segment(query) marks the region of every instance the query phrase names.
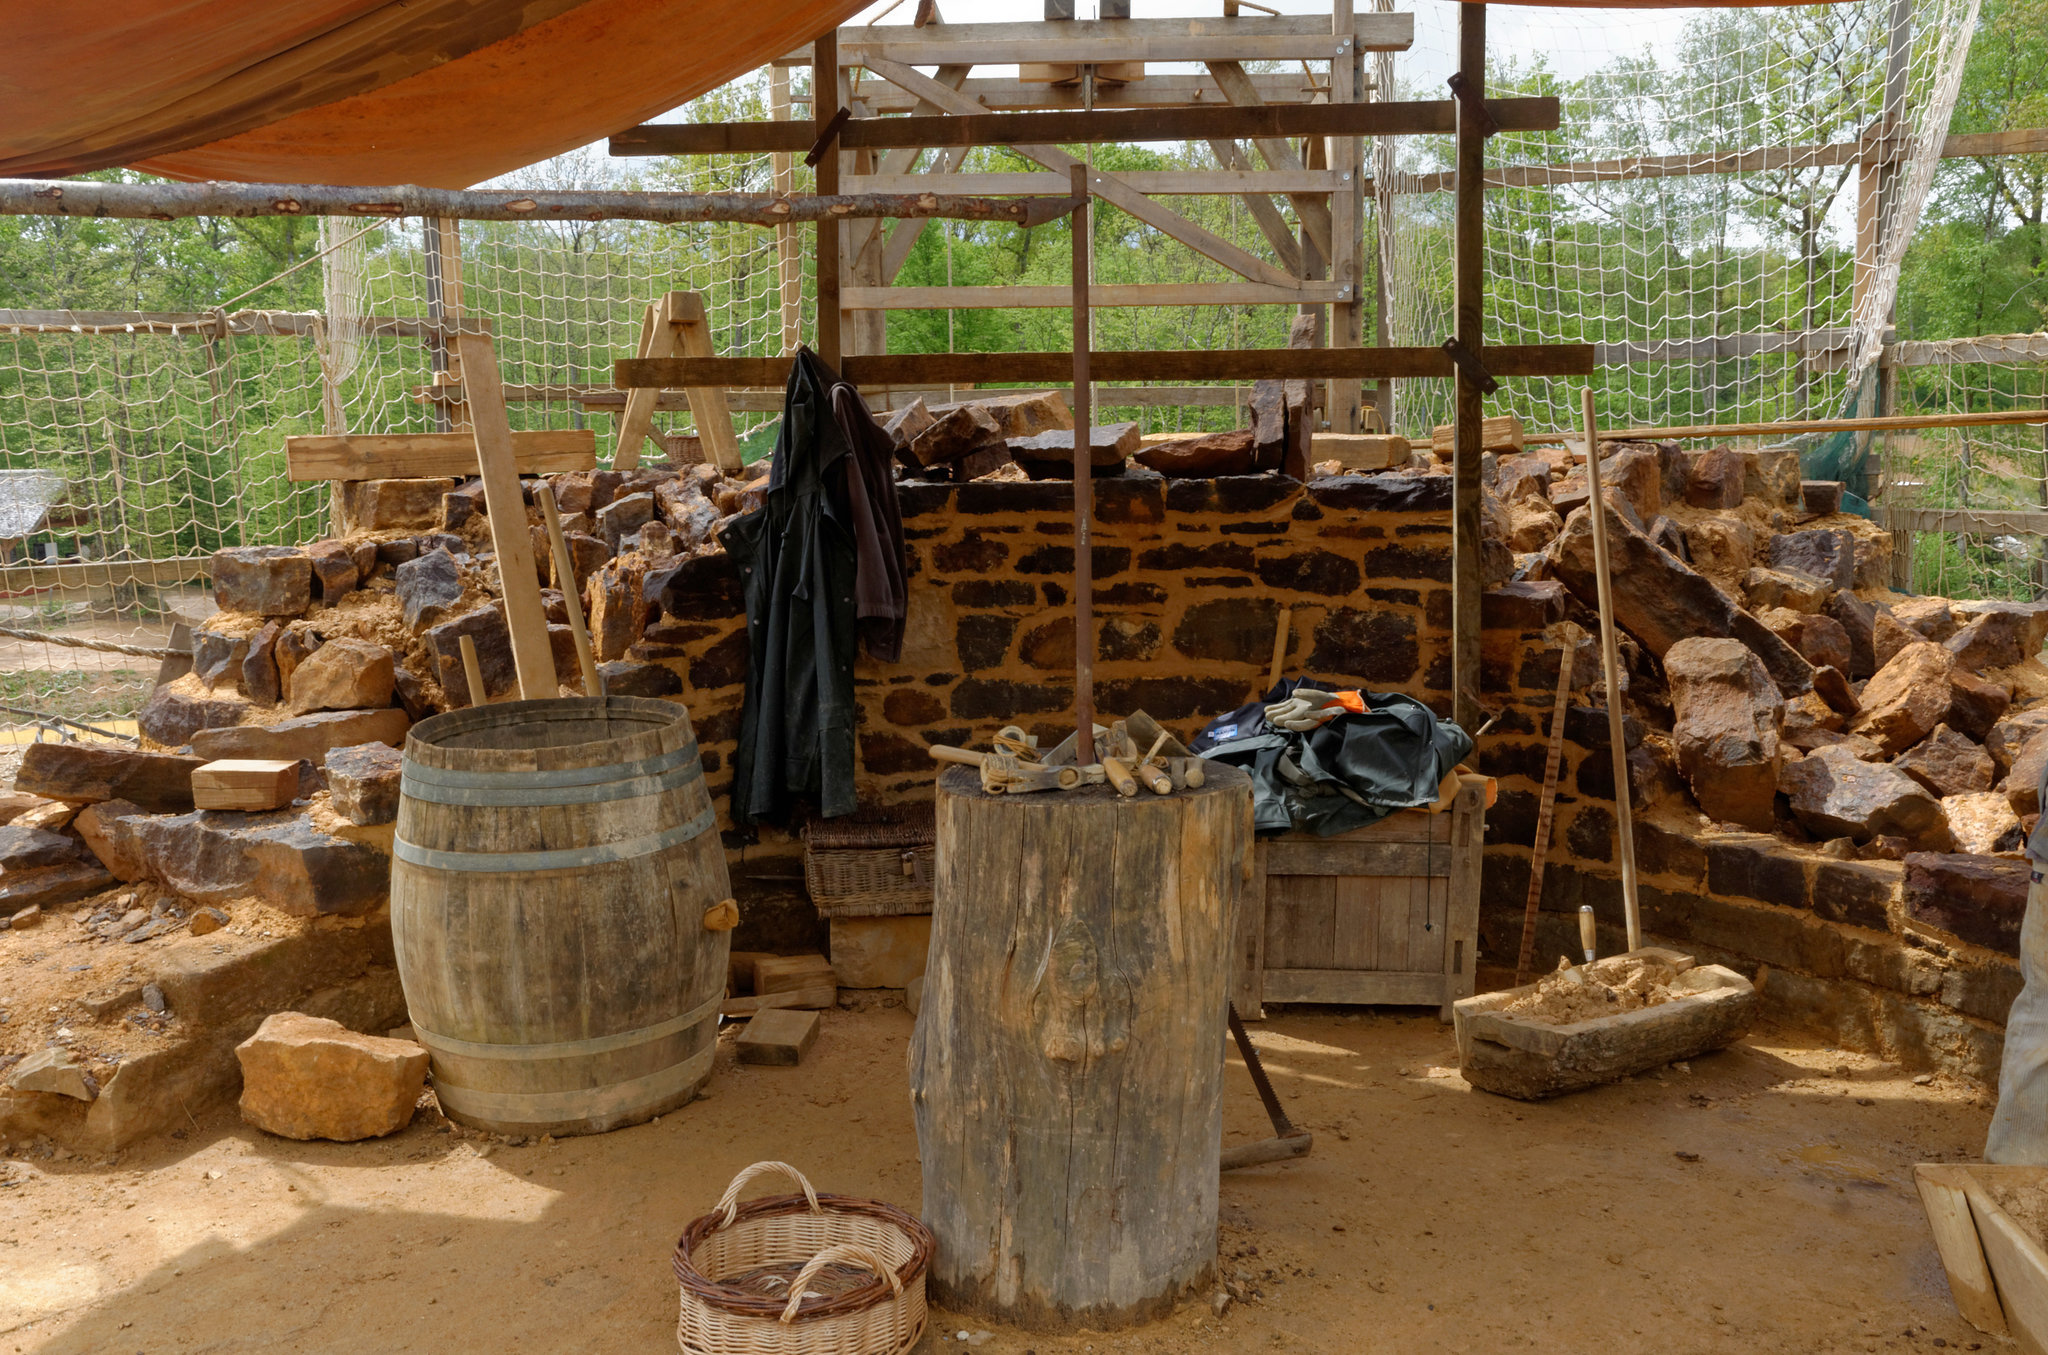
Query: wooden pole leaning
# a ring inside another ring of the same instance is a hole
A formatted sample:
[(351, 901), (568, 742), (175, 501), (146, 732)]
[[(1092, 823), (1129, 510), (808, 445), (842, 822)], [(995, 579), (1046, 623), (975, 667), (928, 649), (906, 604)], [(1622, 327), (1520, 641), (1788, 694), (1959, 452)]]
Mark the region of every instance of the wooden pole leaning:
[(556, 581), (564, 595), (566, 611), (574, 640), (586, 697), (599, 698), (605, 697), (604, 683), (597, 667), (583, 609), (580, 584), (576, 576), (555, 500), (550, 486), (543, 482), (535, 487), (535, 499), (542, 508), (549, 537)]
[[(1462, 363), (1454, 379), (1452, 619), (1453, 718), (1463, 729), (1476, 729), (1483, 718), (1478, 698), (1480, 682), (1482, 507), (1481, 463), (1484, 390)], [(1458, 4), (1460, 71), (1471, 92), (1459, 100), (1456, 120), (1453, 252), (1455, 341), (1476, 361), (1483, 350), (1485, 237), (1483, 170), (1485, 133), (1474, 110), (1484, 92), (1486, 7), (1477, 3)]]
[(1641, 947), (1641, 938), (1630, 783), (1619, 672), (1618, 638), (1613, 616), (1611, 580), (1605, 516), (1607, 509), (1601, 485), (1594, 394), (1590, 387), (1583, 389), (1583, 411), (1587, 450), (1589, 504), (1593, 534), (1597, 599), (1601, 637), (1602, 662), (1615, 793), (1616, 820), (1620, 851), (1627, 946), (1630, 951)]
[(487, 703), (487, 694), (473, 637), (464, 633), (458, 637), (460, 655), (471, 706), (476, 707)]
[(1092, 440), (1091, 333), (1089, 292), (1090, 196), (1089, 170), (1085, 164), (1075, 164), (1069, 169), (1073, 196), (1079, 200), (1072, 217), (1073, 410), (1075, 423), (1073, 458), (1074, 490), (1074, 534), (1077, 749), (1077, 762), (1084, 766), (1095, 764), (1093, 674), (1092, 669), (1096, 643), (1092, 610), (1092, 554), (1090, 524), (1092, 513)]
[(464, 333), (455, 337), (454, 346), (464, 375), (465, 397), (470, 406), (479, 472), (501, 580), (504, 610), (521, 697), (528, 700), (553, 699), (559, 691), (524, 501), (515, 458), (501, 378), (491, 339), (486, 335)]

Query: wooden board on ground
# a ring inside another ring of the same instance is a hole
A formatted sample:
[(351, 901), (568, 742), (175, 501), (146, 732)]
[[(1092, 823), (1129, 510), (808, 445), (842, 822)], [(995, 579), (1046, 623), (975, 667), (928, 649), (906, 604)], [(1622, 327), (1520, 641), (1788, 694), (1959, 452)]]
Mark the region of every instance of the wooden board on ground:
[(735, 993), (754, 993), (755, 967), (760, 960), (775, 958), (773, 952), (762, 952), (733, 950), (729, 954), (729, 990)]
[[(2007, 1335), (2008, 1329), (1997, 1288), (1973, 1214), (1971, 1196), (1988, 1193), (1967, 1165), (1919, 1164), (1915, 1166), (1915, 1180), (1957, 1309), (1966, 1321), (1990, 1335)], [(2041, 1178), (2048, 1177), (2048, 1168), (2017, 1168)]]
[[(1485, 418), (1482, 423), (1481, 442), (1483, 451), (1501, 453), (1523, 451), (1525, 446), (1525, 430), (1518, 416), (1510, 414)], [(1432, 450), (1439, 459), (1448, 460), (1453, 456), (1454, 425), (1440, 425), (1432, 428)]]
[(838, 1003), (838, 990), (836, 985), (823, 985), (756, 996), (730, 998), (721, 1004), (720, 1012), (722, 1016), (733, 1017), (753, 1014), (760, 1011), (777, 1008), (829, 1009)]
[(771, 1007), (754, 1015), (736, 1039), (737, 1058), (744, 1063), (777, 1066), (796, 1066), (815, 1041), (821, 1020), (818, 1011)]
[(757, 995), (765, 996), (788, 991), (837, 986), (836, 974), (830, 962), (823, 955), (808, 954), (793, 956), (776, 956), (758, 961), (754, 968), (754, 989)]
[(202, 810), (264, 811), (288, 805), (295, 798), (299, 784), (299, 762), (294, 760), (248, 759), (223, 759), (209, 762), (193, 771), (191, 784), (195, 808)]
[[(305, 435), (285, 438), (288, 478), (297, 481), (462, 477), (479, 474), (474, 441), (470, 432), (379, 435)], [(596, 468), (595, 431), (570, 429), (515, 432), (511, 435), (513, 457), (519, 475), (553, 474), (589, 470)]]

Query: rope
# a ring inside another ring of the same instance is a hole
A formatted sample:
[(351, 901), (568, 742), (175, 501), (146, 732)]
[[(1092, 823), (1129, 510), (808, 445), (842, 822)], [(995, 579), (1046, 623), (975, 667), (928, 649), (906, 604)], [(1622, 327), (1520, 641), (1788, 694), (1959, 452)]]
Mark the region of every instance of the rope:
[(73, 636), (0, 626), (0, 636), (19, 640), (147, 658), (164, 659), (189, 657), (190, 651), (172, 648), (130, 645), (109, 641), (85, 639)]

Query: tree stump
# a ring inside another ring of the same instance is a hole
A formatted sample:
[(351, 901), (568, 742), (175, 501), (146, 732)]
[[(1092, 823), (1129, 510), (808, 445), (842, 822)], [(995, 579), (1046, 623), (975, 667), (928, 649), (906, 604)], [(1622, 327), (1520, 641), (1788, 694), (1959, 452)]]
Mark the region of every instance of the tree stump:
[(1216, 1254), (1223, 1050), (1233, 922), (1249, 877), (1252, 837), (1250, 780), (1243, 772), (1212, 764), (1202, 789), (1121, 799), (1108, 787), (1024, 795), (984, 795), (972, 769), (952, 768), (938, 780), (934, 933), (909, 1068), (923, 1170), (923, 1215), (938, 1239), (930, 1280), (938, 1304), (1037, 1330), (1126, 1326), (1169, 1314), (1178, 1299), (1212, 1282)]

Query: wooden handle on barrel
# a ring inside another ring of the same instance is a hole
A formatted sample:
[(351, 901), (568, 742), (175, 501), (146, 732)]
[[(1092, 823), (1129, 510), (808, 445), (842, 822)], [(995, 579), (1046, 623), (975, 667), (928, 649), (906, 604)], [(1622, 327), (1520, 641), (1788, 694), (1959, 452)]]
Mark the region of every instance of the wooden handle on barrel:
[(476, 648), (472, 636), (463, 633), (458, 638), (461, 657), (472, 706), (480, 706), (486, 702), (486, 692)]

